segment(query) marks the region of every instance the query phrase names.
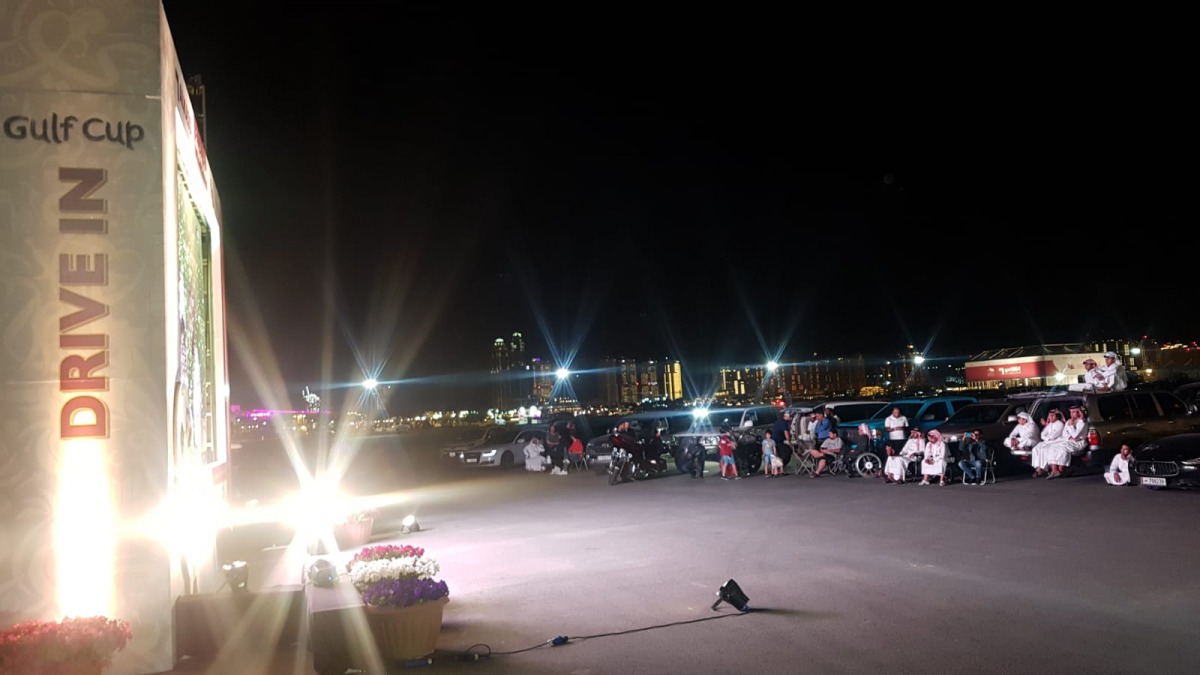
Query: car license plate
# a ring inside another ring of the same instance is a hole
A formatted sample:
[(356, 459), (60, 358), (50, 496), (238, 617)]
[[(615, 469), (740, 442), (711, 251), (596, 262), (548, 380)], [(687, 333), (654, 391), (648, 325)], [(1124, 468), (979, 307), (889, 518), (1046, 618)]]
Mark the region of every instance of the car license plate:
[(479, 460), (476, 458), (468, 458), (464, 461), (467, 463), (478, 463)]
[(1161, 487), (1166, 486), (1167, 482), (1165, 478), (1157, 477), (1141, 477), (1141, 485), (1148, 486), (1154, 486)]
[(611, 455), (601, 454), (603, 455), (597, 455), (595, 461), (602, 462), (607, 462), (611, 461)]

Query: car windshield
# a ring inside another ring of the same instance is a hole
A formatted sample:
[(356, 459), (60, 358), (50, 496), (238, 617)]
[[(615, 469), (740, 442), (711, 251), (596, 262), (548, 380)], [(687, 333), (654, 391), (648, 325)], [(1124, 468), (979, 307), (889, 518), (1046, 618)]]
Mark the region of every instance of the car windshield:
[(484, 430), (477, 428), (471, 428), (469, 429), (465, 429), (457, 433), (453, 439), (457, 442), (467, 442), (480, 440), (484, 436), (485, 432)]
[(922, 406), (922, 402), (904, 402), (900, 403), (895, 403), (885, 406), (872, 416), (871, 420), (882, 420), (891, 415), (892, 410), (898, 408), (902, 416), (912, 419), (916, 417)]
[(1002, 420), (1011, 407), (1006, 404), (972, 404), (964, 407), (947, 419), (946, 424), (954, 424), (959, 423), (973, 425), (993, 424)]

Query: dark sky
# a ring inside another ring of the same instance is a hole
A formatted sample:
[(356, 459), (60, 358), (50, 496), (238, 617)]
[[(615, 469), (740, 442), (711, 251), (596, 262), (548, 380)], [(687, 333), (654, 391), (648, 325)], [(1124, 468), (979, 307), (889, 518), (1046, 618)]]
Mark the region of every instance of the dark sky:
[(782, 350), (785, 361), (858, 353), (892, 356), (910, 342), (933, 356), (960, 356), (1000, 347), (1143, 335), (1170, 341), (1196, 339), (1200, 320), (1190, 296), (1195, 183), (1172, 141), (1171, 120), (1150, 110), (1170, 103), (1155, 94), (1139, 112), (1118, 114), (1093, 84), (1113, 93), (1118, 74), (1057, 76), (1052, 67), (1026, 72), (1006, 60), (966, 65), (949, 53), (921, 63), (893, 53), (816, 46), (756, 15), (725, 15), (707, 20), (649, 17), (614, 23), (580, 17), (474, 17), (402, 3), (359, 3), (341, 16), (293, 4), (165, 1), (184, 74), (202, 76), (208, 95), (208, 152), (222, 199), (227, 242), (234, 402), (261, 404), (248, 372), (273, 354), (292, 403), (301, 386), (360, 379), (353, 348), (369, 363), (386, 363), (382, 379), (429, 378), (445, 386), (406, 389), (407, 404), (479, 404), (487, 401), (474, 373), (487, 370), (491, 340), (520, 330), (536, 355), (579, 353), (574, 365), (588, 367), (604, 356), (681, 358), (687, 368), (716, 363), (759, 363)]

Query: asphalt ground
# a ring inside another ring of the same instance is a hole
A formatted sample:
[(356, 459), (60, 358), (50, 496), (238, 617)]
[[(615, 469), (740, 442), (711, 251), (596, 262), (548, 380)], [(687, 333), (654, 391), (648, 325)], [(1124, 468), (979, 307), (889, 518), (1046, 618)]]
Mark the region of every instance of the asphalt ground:
[[(1050, 481), (1013, 477), (985, 487), (896, 485), (860, 478), (749, 477), (734, 482), (716, 479), (714, 463), (703, 481), (680, 475), (612, 486), (593, 472), (556, 476), (487, 469), (440, 470), (428, 459), (362, 456), (362, 475), (404, 483), (405, 503), (381, 515), (373, 542), (422, 545), (440, 564), (451, 593), (434, 662), (421, 670), (448, 673), (926, 673), (1194, 673), (1200, 669), (1195, 640), (1200, 636), (1200, 577), (1195, 573), (1200, 544), (1200, 494), (1108, 487), (1098, 475)], [(255, 658), (181, 667), (178, 672), (312, 673), (304, 646), (283, 646), (268, 664), (255, 644)], [(718, 587), (734, 578), (748, 596), (751, 611), (743, 614), (724, 604), (712, 611)], [(422, 531), (400, 536), (397, 520), (415, 509)], [(310, 558), (279, 567), (294, 576)], [(559, 647), (544, 644), (559, 634), (571, 638)], [(463, 662), (460, 656), (490, 652), (491, 657)], [(292, 580), (259, 578), (259, 586)]]

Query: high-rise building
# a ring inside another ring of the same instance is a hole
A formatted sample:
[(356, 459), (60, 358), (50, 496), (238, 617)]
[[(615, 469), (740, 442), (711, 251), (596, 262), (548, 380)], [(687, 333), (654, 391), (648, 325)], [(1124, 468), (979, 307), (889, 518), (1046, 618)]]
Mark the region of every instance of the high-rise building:
[(499, 410), (508, 410), (514, 407), (514, 402), (510, 394), (511, 388), (509, 383), (510, 369), (510, 356), (509, 347), (504, 338), (496, 338), (492, 345), (491, 366), (490, 373), (492, 377), (493, 395), (493, 407)]
[(555, 374), (551, 363), (540, 358), (536, 357), (531, 359), (529, 367), (532, 385), (532, 399), (531, 404), (545, 407), (549, 403), (555, 382)]
[(647, 401), (656, 401), (660, 399), (660, 378), (659, 364), (654, 360), (639, 363), (639, 372), (637, 388), (638, 396), (638, 402)]
[(681, 363), (677, 360), (672, 360), (668, 359), (663, 362), (661, 372), (661, 386), (660, 390), (664, 398), (669, 401), (678, 401), (684, 398), (682, 379), (682, 372)]

